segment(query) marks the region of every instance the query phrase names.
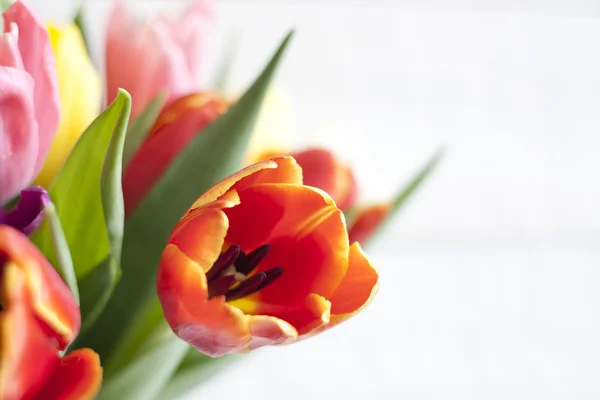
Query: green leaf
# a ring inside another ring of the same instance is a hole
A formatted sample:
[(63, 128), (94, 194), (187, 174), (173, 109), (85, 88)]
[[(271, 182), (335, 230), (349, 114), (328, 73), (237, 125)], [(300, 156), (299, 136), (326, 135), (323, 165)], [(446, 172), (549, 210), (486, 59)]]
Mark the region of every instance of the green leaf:
[(394, 198), (392, 202), (393, 206), (392, 205), (393, 212), (399, 210), (429, 176), (437, 166), (444, 154), (445, 150), (442, 148), (435, 153), (426, 164), (413, 178)]
[(167, 383), (186, 354), (189, 347), (185, 342), (175, 336), (164, 322), (152, 338), (148, 341), (148, 345), (135, 360), (110, 378), (105, 378), (98, 400), (150, 400), (158, 398), (160, 391)]
[(166, 387), (160, 392), (159, 399), (175, 399), (198, 387), (198, 383), (208, 381), (224, 370), (229, 365), (235, 361), (239, 361), (238, 357), (233, 355), (220, 357), (215, 359), (209, 357), (190, 347), (185, 357), (174, 374)]
[(131, 124), (127, 132), (124, 150), (123, 151), (123, 165), (127, 166), (133, 156), (150, 132), (151, 129), (155, 123), (167, 99), (167, 94), (160, 92)]
[[(236, 171), (241, 167), (254, 123), (267, 88), (291, 37), (290, 32), (262, 73), (234, 106), (216, 121), (197, 135), (170, 166), (148, 196), (126, 222), (122, 261), (123, 275), (104, 313), (97, 322), (102, 329), (89, 331), (84, 340), (85, 345), (98, 352), (107, 365), (111, 365), (113, 357), (118, 357), (114, 349), (124, 348), (122, 344), (126, 342), (135, 347), (147, 339), (148, 331), (142, 330), (137, 336), (130, 333), (137, 331), (136, 326), (145, 326), (145, 312), (152, 303), (158, 304), (156, 293), (156, 272), (161, 254), (172, 228), (187, 209), (199, 196), (217, 182)], [(132, 360), (121, 359), (118, 364), (129, 364)]]
[(70, 248), (73, 261), (72, 276), (64, 276), (70, 287), (79, 286), (82, 318), (82, 331), (90, 327), (106, 305), (120, 275), (120, 263), (124, 220), (124, 209), (121, 183), (122, 167), (122, 153), (131, 105), (131, 98), (127, 92), (121, 90), (113, 104), (98, 117), (83, 134), (70, 155), (49, 193), (57, 210), (56, 214), (50, 213), (50, 217), (57, 216), (59, 220), (52, 224), (44, 224), (32, 238), (32, 239), (54, 265), (61, 265), (65, 263), (60, 253), (54, 254), (51, 247), (58, 236), (56, 232), (56, 223), (62, 224), (64, 235), (59, 240), (63, 241), (62, 245)]
[[(108, 256), (111, 245), (108, 234), (115, 245), (118, 240), (115, 234), (120, 218), (122, 223), (122, 193), (119, 197), (120, 175), (121, 171), (114, 155), (109, 157), (111, 166), (102, 171), (114, 131), (113, 147), (118, 145), (122, 140), (126, 126), (131, 100), (127, 92), (121, 91), (113, 104), (98, 117), (86, 130), (78, 141), (49, 192), (51, 198), (55, 206), (71, 252), (76, 276), (79, 280), (102, 262)], [(46, 255), (51, 254), (52, 238), (48, 230), (37, 236), (36, 244)], [(110, 193), (102, 194), (102, 185)], [(117, 148), (112, 147), (111, 152), (118, 152)]]
[[(402, 208), (405, 204), (421, 186), (435, 169), (443, 157), (445, 151), (443, 147), (435, 153), (428, 161), (411, 180), (408, 184), (407, 184), (396, 194), (391, 202), (391, 210), (383, 222), (378, 226), (367, 242), (371, 243), (378, 233), (382, 231), (389, 222)], [(349, 213), (348, 217), (353, 219), (361, 210), (352, 209)]]
[(60, 221), (53, 204), (49, 203), (43, 208), (44, 216), (43, 226), (32, 236), (32, 241), (38, 235), (44, 234), (42, 232), (49, 231), (51, 235), (53, 246), (53, 254), (56, 261), (55, 267), (73, 294), (78, 304), (79, 302), (79, 291), (76, 277), (70, 252)]

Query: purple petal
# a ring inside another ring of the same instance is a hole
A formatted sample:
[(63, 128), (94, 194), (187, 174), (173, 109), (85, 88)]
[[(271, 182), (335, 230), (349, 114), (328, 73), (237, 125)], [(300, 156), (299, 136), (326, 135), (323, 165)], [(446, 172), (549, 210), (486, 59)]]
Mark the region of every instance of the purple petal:
[(43, 211), (45, 206), (50, 203), (50, 199), (45, 189), (36, 186), (27, 188), (21, 191), (21, 196), (17, 204), (12, 210), (8, 211), (0, 208), (0, 224), (8, 225), (19, 230), (25, 234), (30, 235), (37, 230), (43, 219)]

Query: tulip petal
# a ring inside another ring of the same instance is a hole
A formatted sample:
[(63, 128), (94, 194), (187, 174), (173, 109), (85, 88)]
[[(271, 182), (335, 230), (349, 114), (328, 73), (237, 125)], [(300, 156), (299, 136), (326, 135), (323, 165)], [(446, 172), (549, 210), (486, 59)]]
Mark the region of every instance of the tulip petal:
[(243, 251), (248, 252), (265, 243), (270, 244), (271, 250), (259, 265), (256, 271), (264, 271), (276, 267), (284, 267), (284, 274), (274, 283), (249, 298), (265, 303), (290, 305), (301, 304), (311, 292), (328, 298), (339, 284), (346, 273), (349, 248), (345, 224), (342, 213), (327, 194), (317, 189), (299, 185), (279, 184), (260, 184), (239, 191), (240, 205), (224, 211), (229, 220), (230, 227), (227, 233), (226, 241), (240, 246)]
[(2, 121), (0, 147), (0, 160), (9, 160), (10, 162), (0, 162), (0, 205), (9, 200), (32, 181), (36, 172), (35, 166), (40, 145), (38, 138), (38, 125), (35, 114), (33, 99), (34, 83), (29, 74), (23, 70), (7, 67), (0, 67), (0, 120)]
[(297, 330), (289, 323), (279, 318), (261, 315), (250, 316), (249, 328), (252, 339), (248, 347), (251, 350), (259, 348), (264, 346), (282, 344), (295, 341), (298, 336)]
[(37, 393), (36, 399), (43, 400), (89, 400), (94, 399), (99, 391), (102, 380), (102, 370), (99, 357), (93, 350), (84, 348), (74, 351), (61, 359), (59, 364), (54, 371), (49, 382), (41, 391)]
[[(56, 345), (48, 339), (40, 323), (36, 319), (32, 310), (26, 303), (16, 302), (12, 304), (4, 304), (4, 308), (0, 315), (0, 399), (20, 399), (29, 398), (39, 390), (50, 377), (53, 369), (58, 365), (59, 359)], [(2, 279), (4, 284), (10, 284), (13, 290), (25, 297), (27, 278), (21, 269), (14, 264), (10, 263), (3, 266)], [(35, 362), (30, 358), (35, 354)]]
[(150, 191), (153, 186), (179, 154), (199, 132), (225, 112), (228, 104), (222, 99), (212, 94), (196, 94), (181, 98), (163, 110), (150, 134), (130, 161), (123, 178), (123, 186), (126, 209), (126, 213), (131, 213), (139, 203)]
[(18, 46), (18, 27), (16, 24), (12, 23), (0, 37), (0, 65), (8, 67), (13, 67), (22, 70), (24, 69), (23, 61)]
[(351, 207), (356, 200), (358, 190), (355, 178), (350, 168), (339, 161), (332, 152), (324, 149), (310, 149), (292, 154), (300, 166), (302, 167), (305, 185), (317, 187), (328, 193), (334, 200), (339, 208), (345, 211)]
[[(79, 309), (71, 293), (56, 271), (48, 262), (40, 251), (29, 241), (27, 237), (18, 231), (6, 225), (0, 225), (0, 257), (4, 257), (8, 263), (21, 269), (27, 278), (27, 301), (35, 314), (47, 327), (47, 334), (52, 334), (58, 342), (60, 349), (64, 349), (78, 333), (80, 326), (80, 316)], [(22, 288), (17, 285), (11, 284), (6, 278), (1, 281), (3, 297), (6, 306), (10, 307), (12, 303), (19, 301), (23, 298)]]
[(349, 318), (359, 312), (371, 302), (378, 290), (378, 283), (379, 277), (376, 269), (363, 251), (359, 243), (355, 242), (350, 248), (349, 257), (349, 264), (347, 273), (340, 285), (329, 299), (331, 302), (331, 322), (327, 328), (329, 328)]
[[(190, 210), (201, 207), (216, 200), (228, 191), (233, 188), (238, 191), (250, 186), (256, 185), (260, 183), (279, 183), (302, 184), (302, 171), (293, 158), (287, 157), (280, 157), (270, 160), (265, 160), (249, 166), (226, 178), (215, 185), (196, 200), (190, 208)], [(271, 171), (276, 169), (278, 171)]]
[(38, 228), (42, 221), (44, 207), (51, 201), (46, 191), (40, 187), (31, 187), (21, 191), (21, 195), (17, 206), (8, 212), (0, 208), (0, 224), (9, 225), (27, 235), (31, 235)]
[(206, 276), (199, 265), (189, 258), (174, 245), (168, 244), (164, 251), (160, 262), (157, 280), (157, 292), (167, 320), (176, 335), (197, 349), (210, 356), (214, 357), (244, 349), (250, 341), (251, 337), (248, 326), (248, 320), (242, 311), (225, 303), (224, 295), (208, 300)]
[(60, 103), (54, 56), (47, 31), (44, 25), (22, 1), (16, 1), (3, 13), (5, 29), (14, 23), (18, 26), (19, 32), (18, 45), (24, 67), (35, 83), (34, 93), (33, 97), (35, 113), (39, 131), (39, 149), (34, 169), (36, 173), (40, 170), (48, 152), (57, 130), (60, 118)]
[(211, 208), (207, 209), (198, 209), (193, 211), (178, 223), (171, 236), (169, 242), (177, 246), (181, 252), (198, 264), (198, 265), (204, 272), (208, 272), (218, 257), (222, 249), (229, 224), (227, 218), (223, 212), (218, 209)]
[(356, 216), (348, 229), (350, 242), (359, 242), (363, 243), (367, 241), (386, 219), (386, 218), (392, 210), (392, 204), (378, 204), (359, 210)]

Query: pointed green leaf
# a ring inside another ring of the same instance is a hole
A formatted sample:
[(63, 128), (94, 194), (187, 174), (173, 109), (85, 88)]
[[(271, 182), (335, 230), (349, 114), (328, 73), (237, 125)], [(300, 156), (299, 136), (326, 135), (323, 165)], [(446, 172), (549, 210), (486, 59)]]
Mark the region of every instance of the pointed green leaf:
[(79, 291), (76, 277), (70, 252), (60, 221), (53, 204), (49, 203), (44, 206), (44, 219), (42, 227), (32, 236), (32, 241), (39, 234), (43, 234), (43, 232), (50, 232), (53, 245), (53, 255), (56, 262), (55, 267), (65, 282), (72, 292), (78, 304), (79, 302)]
[(239, 361), (239, 358), (235, 356), (225, 356), (215, 359), (209, 357), (192, 348), (190, 348), (183, 360), (164, 389), (160, 392), (159, 399), (176, 399), (196, 388), (203, 382), (207, 382), (221, 372), (234, 361)]
[(164, 93), (159, 93), (130, 125), (126, 137), (125, 146), (123, 152), (123, 165), (127, 166), (133, 156), (145, 139), (154, 125), (167, 99), (167, 95)]
[[(78, 141), (49, 192), (51, 198), (55, 206), (70, 249), (77, 278), (80, 279), (101, 263), (107, 257), (110, 247), (109, 234), (114, 235), (115, 225), (118, 225), (118, 214), (122, 214), (122, 195), (119, 197), (116, 181), (120, 182), (120, 168), (115, 164), (114, 155), (109, 162), (113, 165), (103, 173), (103, 165), (114, 133), (116, 138), (113, 142), (115, 147), (125, 131), (131, 100), (127, 92), (121, 91), (111, 106), (100, 115), (86, 130)], [(36, 243), (47, 256), (50, 252), (52, 244), (50, 231), (38, 236)], [(100, 188), (106, 184), (110, 194), (102, 195)], [(107, 231), (107, 223), (111, 231)], [(108, 179), (107, 174), (113, 177)], [(105, 219), (105, 207), (107, 215)]]
[(291, 33), (285, 39), (265, 69), (238, 102), (216, 121), (197, 135), (170, 166), (147, 197), (126, 221), (122, 261), (123, 275), (105, 311), (98, 322), (104, 329), (88, 332), (84, 341), (86, 346), (94, 348), (109, 365), (115, 348), (120, 348), (120, 341), (126, 339), (134, 344), (145, 342), (148, 332), (142, 332), (140, 337), (132, 339), (131, 330), (135, 330), (135, 325), (144, 325), (143, 310), (152, 302), (157, 302), (155, 278), (160, 256), (173, 227), (196, 198), (221, 179), (238, 170), (241, 166), (252, 129), (265, 93), (290, 39)]
[(162, 388), (166, 385), (181, 361), (185, 356), (189, 347), (186, 343), (175, 336), (166, 324), (162, 324), (161, 327), (148, 343), (148, 347), (131, 363), (111, 377), (104, 379), (102, 390), (98, 398), (100, 400), (148, 400), (157, 399)]
[(81, 294), (82, 331), (89, 328), (99, 316), (108, 302), (111, 295), (121, 274), (120, 263), (124, 224), (124, 205), (121, 178), (123, 162), (122, 158), (127, 128), (131, 107), (131, 99), (128, 93), (120, 90), (115, 103), (121, 99), (122, 105), (120, 114), (104, 160), (101, 176), (101, 194), (106, 230), (110, 246), (108, 255), (99, 266), (83, 277), (80, 284)]
[[(100, 314), (107, 302), (120, 274), (119, 262), (122, 243), (124, 219), (124, 209), (121, 183), (122, 165), (122, 152), (132, 99), (126, 91), (120, 91), (113, 104), (98, 117), (83, 134), (70, 155), (49, 193), (56, 207), (56, 213), (64, 230), (63, 245), (71, 248), (74, 276), (64, 278), (72, 288), (74, 277), (79, 281), (82, 321), (82, 330), (87, 329)], [(55, 266), (65, 264), (59, 255), (55, 255), (51, 250), (52, 243), (56, 238), (55, 225), (44, 224), (36, 233), (32, 239)]]
[(401, 191), (394, 197), (392, 209), (394, 213), (401, 208), (406, 202), (416, 191), (435, 169), (442, 158), (444, 154), (444, 149), (440, 149), (434, 154), (426, 164)]
[[(445, 153), (443, 148), (436, 152), (411, 180), (407, 185), (406, 185), (396, 194), (391, 202), (391, 209), (384, 220), (376, 229), (367, 241), (369, 244), (377, 237), (378, 233), (382, 231), (389, 222), (402, 208), (405, 204), (421, 186), (435, 169)], [(349, 218), (354, 219), (361, 210), (351, 209), (347, 216)]]
[[(84, 277), (79, 282), (81, 302), (82, 325), (81, 332), (84, 332), (92, 326), (101, 314), (109, 300), (118, 281), (121, 275), (121, 271), (118, 259), (110, 254), (103, 262)], [(80, 347), (77, 342), (73, 347)]]
[(84, 4), (81, 4), (78, 9), (77, 13), (74, 18), (74, 21), (73, 21), (78, 28), (82, 36), (85, 48), (89, 56), (89, 45), (88, 36), (85, 27)]

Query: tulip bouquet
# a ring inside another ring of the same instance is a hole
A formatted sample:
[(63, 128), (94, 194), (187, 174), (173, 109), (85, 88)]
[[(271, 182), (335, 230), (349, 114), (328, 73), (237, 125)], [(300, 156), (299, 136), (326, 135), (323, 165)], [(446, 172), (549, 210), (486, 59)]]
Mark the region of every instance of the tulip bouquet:
[(113, 6), (106, 38), (105, 97), (111, 104), (102, 107), (103, 84), (89, 58), (79, 23), (63, 27), (44, 24), (26, 4), (18, 0), (3, 10), (4, 31), (0, 41), (0, 399), (172, 399), (202, 383), (206, 374), (240, 359), (227, 354), (247, 352), (268, 345), (290, 344), (316, 335), (356, 315), (370, 303), (378, 289), (378, 273), (362, 247), (429, 175), (440, 157), (437, 153), (395, 198), (386, 203), (363, 207), (356, 205), (358, 191), (352, 170), (327, 149), (296, 150), (277, 146), (275, 140), (248, 151), (264, 96), (293, 35), (288, 35), (253, 83), (237, 100), (200, 83), (199, 73), (205, 61), (204, 50), (213, 19), (210, 3), (195, 0), (179, 18), (163, 17), (148, 22), (135, 19), (120, 1)]

